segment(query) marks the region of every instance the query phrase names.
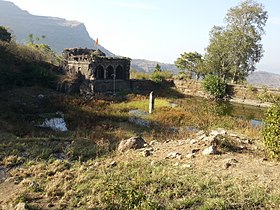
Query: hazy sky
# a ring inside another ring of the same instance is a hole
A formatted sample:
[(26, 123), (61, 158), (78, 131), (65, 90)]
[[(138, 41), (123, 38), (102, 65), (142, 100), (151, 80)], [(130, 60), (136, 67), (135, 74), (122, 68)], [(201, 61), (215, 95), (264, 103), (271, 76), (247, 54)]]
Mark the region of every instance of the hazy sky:
[[(116, 54), (133, 58), (145, 59), (168, 63), (172, 63), (184, 52), (196, 51), (203, 54), (209, 40), (209, 31), (215, 25), (224, 26), (224, 18), (229, 8), (239, 4), (240, 0), (8, 0), (13, 2), (21, 8), (35, 15), (52, 16), (75, 20), (85, 23), (90, 36), (94, 39), (99, 38), (99, 44)], [(280, 74), (280, 61), (279, 57), (280, 47), (280, 0), (259, 0), (258, 2), (263, 4), (268, 12), (269, 19), (265, 28), (266, 34), (263, 38), (263, 42), (265, 52), (262, 60), (258, 66), (258, 70), (270, 71)]]

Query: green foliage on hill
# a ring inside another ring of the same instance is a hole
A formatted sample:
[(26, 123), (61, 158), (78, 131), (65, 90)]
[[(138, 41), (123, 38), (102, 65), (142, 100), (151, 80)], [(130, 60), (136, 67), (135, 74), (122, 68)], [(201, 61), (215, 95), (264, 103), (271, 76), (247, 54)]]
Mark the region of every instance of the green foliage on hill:
[(155, 71), (151, 74), (151, 78), (154, 82), (159, 83), (165, 81), (163, 80), (171, 79), (173, 75), (172, 74), (171, 72), (167, 71)]
[(51, 71), (58, 67), (59, 63), (59, 59), (48, 46), (44, 44), (32, 45), (20, 45), (13, 42), (2, 41), (0, 43), (0, 89), (4, 89), (8, 87), (19, 86), (30, 86), (37, 85), (41, 86), (50, 87), (56, 80), (56, 75)]
[(131, 69), (130, 79), (142, 79), (151, 80), (157, 83), (160, 83), (166, 80), (174, 78), (173, 77), (173, 73), (172, 75), (171, 71), (162, 71), (160, 66), (156, 66), (155, 69), (155, 71), (151, 74), (142, 72), (138, 72), (134, 69)]

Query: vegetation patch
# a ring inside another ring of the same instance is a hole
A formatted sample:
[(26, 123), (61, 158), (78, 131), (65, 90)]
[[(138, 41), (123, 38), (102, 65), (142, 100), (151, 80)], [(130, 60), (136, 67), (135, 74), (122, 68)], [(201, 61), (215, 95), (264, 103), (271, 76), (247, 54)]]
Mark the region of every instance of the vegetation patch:
[(204, 79), (202, 84), (204, 89), (213, 97), (217, 100), (217, 99), (221, 99), (225, 97), (227, 93), (226, 90), (227, 90), (227, 86), (226, 82), (223, 81), (220, 77), (212, 75), (209, 75)]

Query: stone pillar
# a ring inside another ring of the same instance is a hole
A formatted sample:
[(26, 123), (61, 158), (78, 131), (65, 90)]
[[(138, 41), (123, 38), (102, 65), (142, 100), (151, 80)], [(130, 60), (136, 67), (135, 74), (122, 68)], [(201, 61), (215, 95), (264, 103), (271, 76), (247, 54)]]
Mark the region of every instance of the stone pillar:
[(153, 112), (154, 108), (154, 100), (155, 100), (153, 92), (153, 90), (150, 94), (149, 108), (149, 113), (151, 114)]

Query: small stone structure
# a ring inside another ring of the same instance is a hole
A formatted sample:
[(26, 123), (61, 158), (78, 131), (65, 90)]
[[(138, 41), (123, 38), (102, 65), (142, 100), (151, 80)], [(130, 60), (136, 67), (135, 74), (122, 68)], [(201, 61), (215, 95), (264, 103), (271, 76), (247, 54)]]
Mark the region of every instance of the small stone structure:
[(82, 82), (87, 84), (92, 93), (97, 90), (104, 89), (104, 92), (109, 90), (116, 89), (116, 84), (120, 84), (124, 81), (128, 81), (130, 76), (130, 65), (131, 59), (124, 57), (107, 57), (102, 51), (84, 48), (68, 48), (63, 51), (64, 64), (62, 65), (67, 76), (78, 76)]

